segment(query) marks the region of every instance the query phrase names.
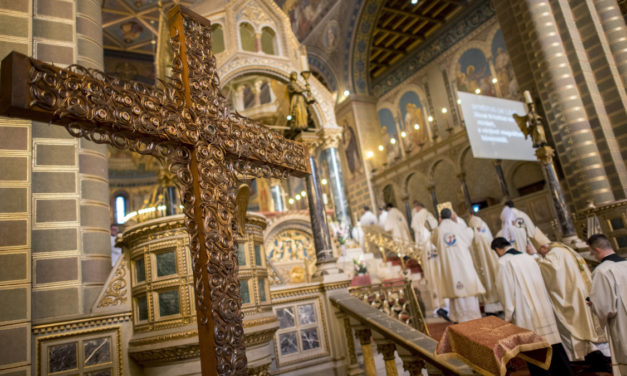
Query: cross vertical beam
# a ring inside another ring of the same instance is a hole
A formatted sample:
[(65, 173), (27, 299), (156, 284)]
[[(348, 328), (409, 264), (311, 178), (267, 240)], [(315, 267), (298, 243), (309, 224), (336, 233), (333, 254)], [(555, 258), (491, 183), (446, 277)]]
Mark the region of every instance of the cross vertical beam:
[(173, 76), (166, 82), (154, 87), (109, 76), (101, 72), (77, 66), (62, 69), (13, 52), (2, 61), (0, 83), (0, 115), (18, 117), (63, 125), (74, 136), (153, 156), (165, 161), (175, 177), (182, 194), (187, 229), (190, 235), (190, 249), (193, 266), (197, 313), (202, 375), (247, 375), (236, 249), (232, 233), (235, 229), (236, 189), (238, 180), (257, 177), (284, 178), (289, 174), (302, 177), (310, 174), (307, 149), (300, 143), (284, 139), (278, 133), (230, 111), (227, 100), (221, 95), (215, 59), (211, 51), (210, 24), (208, 20), (180, 6), (175, 6), (168, 13), (173, 51)]

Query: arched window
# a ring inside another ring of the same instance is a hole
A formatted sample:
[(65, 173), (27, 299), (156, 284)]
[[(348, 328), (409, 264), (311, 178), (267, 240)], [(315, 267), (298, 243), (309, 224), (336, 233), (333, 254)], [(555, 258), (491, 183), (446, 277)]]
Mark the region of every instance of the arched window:
[(270, 86), (268, 82), (264, 82), (260, 87), (260, 104), (266, 104), (271, 102), (272, 100), (270, 89)]
[(277, 51), (276, 44), (276, 35), (274, 31), (269, 27), (263, 27), (261, 35), (261, 43), (262, 51), (267, 54), (273, 55), (277, 54), (276, 49)]
[(257, 50), (256, 41), (256, 37), (254, 29), (250, 24), (246, 23), (242, 23), (239, 27), (240, 32), (241, 46), (244, 51), (256, 52)]
[(123, 224), (124, 222), (124, 218), (126, 214), (126, 206), (127, 200), (125, 196), (123, 195), (118, 195), (115, 197), (114, 204), (114, 212), (115, 222), (119, 224)]
[(214, 53), (219, 53), (225, 50), (224, 35), (222, 25), (218, 24), (213, 24), (211, 32), (212, 42), (212, 48)]
[(255, 104), (255, 96), (254, 92), (250, 86), (246, 85), (244, 88), (243, 95), (244, 109), (252, 108)]

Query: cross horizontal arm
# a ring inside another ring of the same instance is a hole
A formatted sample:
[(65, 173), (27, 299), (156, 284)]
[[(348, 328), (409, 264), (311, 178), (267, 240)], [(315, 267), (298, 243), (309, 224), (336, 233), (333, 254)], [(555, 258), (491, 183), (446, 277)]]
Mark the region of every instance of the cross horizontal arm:
[(211, 24), (209, 20), (184, 7), (176, 5), (168, 11), (173, 59), (173, 82), (179, 82), (184, 91), (183, 97), (194, 114), (201, 118), (202, 128), (198, 137), (205, 140), (211, 145), (220, 146), (226, 153), (237, 158), (268, 165), (274, 168), (282, 169), (292, 175), (303, 177), (310, 174), (307, 148), (300, 143), (283, 138), (280, 134), (254, 121), (235, 113), (230, 112), (228, 101), (220, 92), (220, 82), (217, 72), (216, 60), (211, 50)]
[(2, 62), (0, 102), (0, 114), (65, 125), (73, 122), (88, 123), (90, 127), (104, 127), (114, 129), (120, 137), (149, 139), (193, 145), (198, 138), (198, 125), (191, 121), (193, 117), (177, 90), (172, 88), (162, 89), (116, 78), (95, 70), (74, 66), (63, 69), (28, 57), (13, 51)]

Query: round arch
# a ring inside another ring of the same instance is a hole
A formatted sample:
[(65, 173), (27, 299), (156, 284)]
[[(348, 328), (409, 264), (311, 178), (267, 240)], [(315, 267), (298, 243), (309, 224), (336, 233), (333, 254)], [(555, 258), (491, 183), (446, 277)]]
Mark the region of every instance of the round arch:
[[(286, 84), (289, 83), (289, 73), (276, 67), (270, 66), (244, 66), (226, 73), (220, 83), (221, 88), (223, 88), (231, 81), (239, 77), (250, 75), (261, 75), (273, 78)], [(322, 109), (318, 98), (315, 98), (316, 102), (309, 107), (313, 110), (313, 119), (315, 124), (320, 128), (325, 123)], [(315, 91), (312, 91), (315, 97)]]

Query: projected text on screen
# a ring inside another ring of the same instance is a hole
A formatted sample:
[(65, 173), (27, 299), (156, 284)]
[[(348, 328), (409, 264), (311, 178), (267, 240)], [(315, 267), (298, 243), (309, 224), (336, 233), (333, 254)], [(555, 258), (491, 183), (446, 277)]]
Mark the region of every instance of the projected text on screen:
[(525, 139), (523, 134), (512, 117), (513, 112), (522, 115), (526, 113), (525, 105), (521, 102), (472, 94), (458, 91), (458, 97), (461, 101), (461, 108), (474, 157), (479, 158), (514, 160), (527, 160), (532, 161), (536, 160), (533, 149), (531, 139)]

